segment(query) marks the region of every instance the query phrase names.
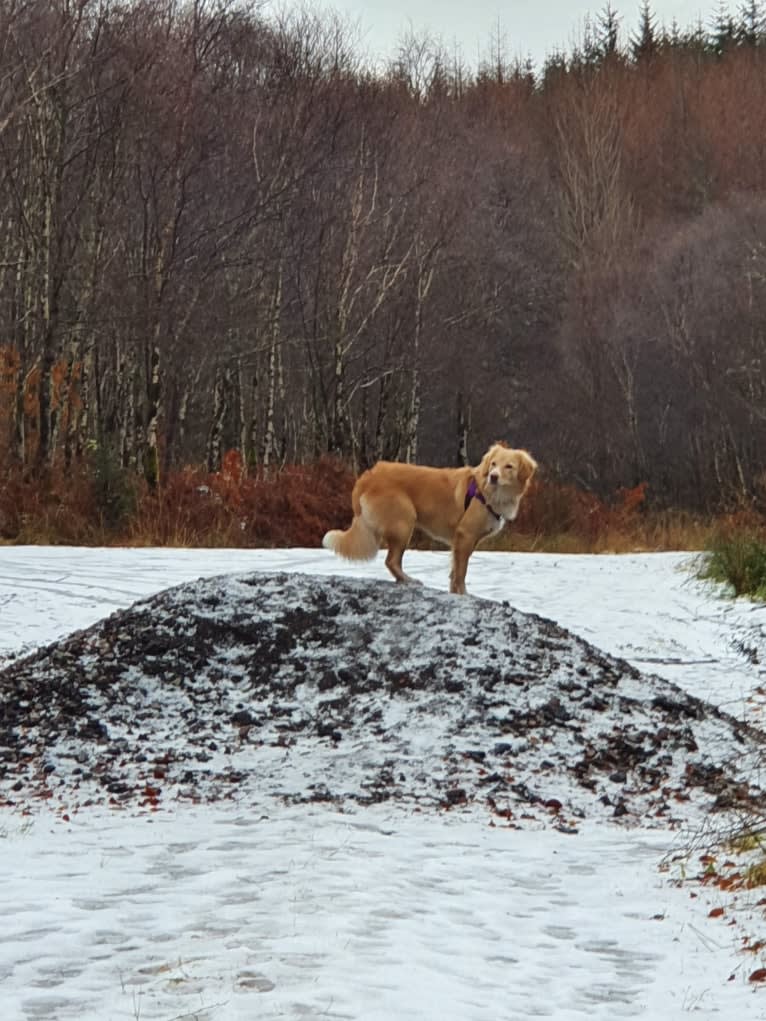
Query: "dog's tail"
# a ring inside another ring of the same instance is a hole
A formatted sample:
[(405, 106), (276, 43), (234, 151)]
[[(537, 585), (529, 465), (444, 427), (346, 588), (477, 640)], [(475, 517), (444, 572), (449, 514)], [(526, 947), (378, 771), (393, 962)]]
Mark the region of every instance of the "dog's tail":
[(331, 530), (326, 533), (322, 542), (323, 546), (344, 559), (364, 561), (375, 559), (379, 548), (378, 536), (365, 518), (361, 508), (355, 508), (356, 512), (350, 528), (344, 531), (340, 530)]

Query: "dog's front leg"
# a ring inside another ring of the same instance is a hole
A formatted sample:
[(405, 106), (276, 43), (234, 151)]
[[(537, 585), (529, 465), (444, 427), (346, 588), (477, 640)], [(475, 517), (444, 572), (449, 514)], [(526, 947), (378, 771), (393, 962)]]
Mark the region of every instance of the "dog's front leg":
[(452, 550), (452, 563), (450, 577), (450, 592), (456, 594), (466, 594), (465, 582), (468, 560), (475, 547), (476, 543), (468, 533), (458, 528), (453, 539)]

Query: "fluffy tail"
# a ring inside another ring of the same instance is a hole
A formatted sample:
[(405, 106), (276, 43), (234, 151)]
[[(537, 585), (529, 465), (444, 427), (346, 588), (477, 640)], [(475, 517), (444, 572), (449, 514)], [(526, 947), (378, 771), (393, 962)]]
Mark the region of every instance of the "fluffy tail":
[(326, 533), (322, 543), (325, 548), (346, 559), (364, 561), (374, 559), (377, 554), (379, 545), (377, 536), (365, 519), (362, 514), (356, 514), (349, 529), (345, 531), (339, 530), (332, 530)]

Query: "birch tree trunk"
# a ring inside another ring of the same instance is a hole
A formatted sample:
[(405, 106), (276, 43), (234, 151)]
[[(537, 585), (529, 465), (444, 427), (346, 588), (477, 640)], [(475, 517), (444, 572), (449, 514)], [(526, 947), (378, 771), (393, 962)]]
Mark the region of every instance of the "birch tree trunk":
[(236, 396), (239, 430), (239, 448), (243, 477), (248, 473), (250, 460), (245, 379), (243, 361), (241, 357), (237, 358), (236, 378)]
[(147, 401), (146, 418), (146, 428), (143, 453), (143, 474), (151, 490), (159, 485), (159, 420), (161, 412), (162, 393), (161, 361), (159, 344), (155, 342), (146, 352), (148, 364), (146, 368), (147, 378), (146, 397)]
[(56, 418), (53, 444), (54, 450), (58, 444), (58, 433), (64, 424), (63, 456), (64, 465), (67, 469), (71, 467), (71, 459), (73, 455), (78, 428), (78, 402), (75, 398), (76, 374), (78, 370), (79, 359), (79, 344), (74, 340), (69, 347), (69, 351), (67, 356), (65, 374), (59, 389), (59, 413)]
[(41, 290), (42, 296), (41, 353), (39, 365), (38, 406), (38, 444), (36, 462), (38, 471), (44, 471), (51, 466), (54, 455), (54, 441), (57, 428), (56, 423), (57, 413), (54, 407), (54, 387), (53, 372), (56, 361), (57, 305), (57, 289), (53, 279), (54, 267), (54, 196), (48, 192), (45, 196), (44, 224), (41, 253), (42, 273)]
[(267, 370), (267, 399), (262, 462), (264, 469), (268, 470), (274, 459), (276, 447), (276, 439), (275, 414), (277, 390), (278, 362), (278, 346), (280, 339), (280, 326), (282, 295), (282, 269), (280, 264), (271, 305), (270, 343)]
[(216, 370), (213, 399), (213, 410), (208, 439), (207, 460), (207, 468), (210, 473), (218, 472), (221, 468), (225, 425), (229, 410), (229, 403), (231, 391), (231, 371), (228, 367), (223, 371), (219, 365)]
[(136, 371), (135, 345), (129, 341), (118, 353), (115, 400), (116, 410), (117, 440), (121, 463), (124, 468), (135, 468), (137, 464), (137, 453), (140, 440), (135, 397), (136, 385), (135, 381)]
[(469, 465), (468, 442), (470, 427), (471, 412), (470, 403), (466, 404), (463, 393), (458, 391), (457, 398), (456, 420), (457, 428), (457, 465), (463, 467)]
[(76, 434), (74, 438), (74, 452), (78, 460), (82, 457), (90, 441), (101, 442), (100, 383), (98, 376), (98, 363), (96, 349), (96, 337), (90, 329), (82, 350), (78, 389), (80, 404), (79, 412), (76, 418)]
[(247, 428), (247, 445), (249, 464), (250, 469), (256, 467), (258, 462), (258, 405), (259, 383), (258, 376), (255, 371), (252, 376), (250, 391), (250, 410)]
[(417, 461), (421, 398), (420, 393), (420, 348), (423, 326), (424, 306), (434, 278), (434, 267), (425, 265), (426, 257), (418, 259), (418, 270), (416, 292), (415, 319), (413, 333), (411, 391), (405, 431), (405, 459), (409, 464)]

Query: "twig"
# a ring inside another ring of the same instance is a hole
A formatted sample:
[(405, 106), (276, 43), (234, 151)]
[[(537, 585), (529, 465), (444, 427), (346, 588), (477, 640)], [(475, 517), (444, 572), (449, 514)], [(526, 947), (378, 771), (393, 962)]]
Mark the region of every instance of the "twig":
[(201, 1013), (223, 1007), (227, 1005), (229, 1001), (221, 1001), (219, 1002), (203, 1006), (190, 1012), (186, 1012), (167, 1019), (167, 1021), (193, 1021), (198, 1018)]

